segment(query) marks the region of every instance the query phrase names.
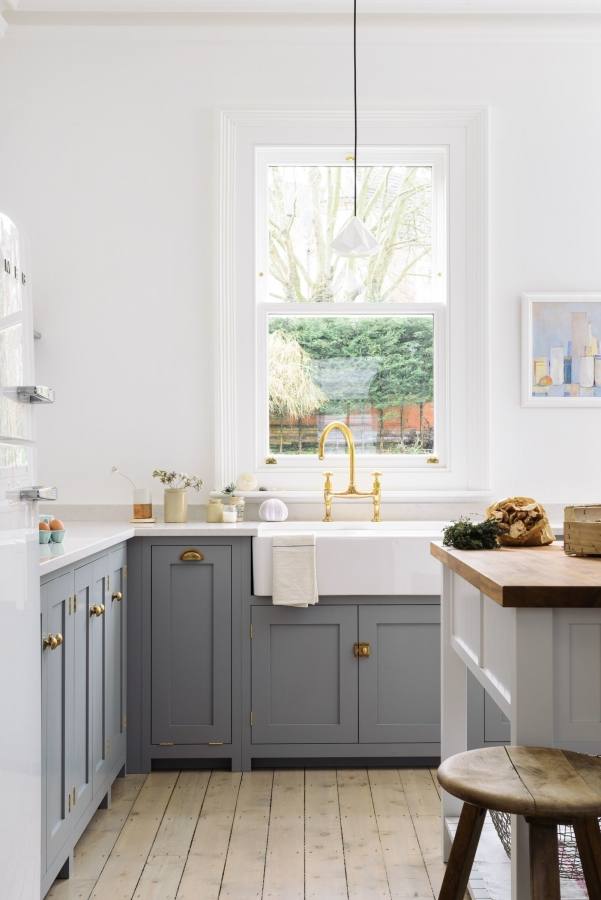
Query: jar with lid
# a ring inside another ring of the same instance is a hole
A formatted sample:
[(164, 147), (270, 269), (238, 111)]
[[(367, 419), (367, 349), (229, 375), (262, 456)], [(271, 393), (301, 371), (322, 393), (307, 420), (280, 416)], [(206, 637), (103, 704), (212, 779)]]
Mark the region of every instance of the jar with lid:
[(219, 523), (223, 522), (223, 503), (221, 499), (215, 498), (211, 498), (208, 503), (207, 512), (207, 523)]

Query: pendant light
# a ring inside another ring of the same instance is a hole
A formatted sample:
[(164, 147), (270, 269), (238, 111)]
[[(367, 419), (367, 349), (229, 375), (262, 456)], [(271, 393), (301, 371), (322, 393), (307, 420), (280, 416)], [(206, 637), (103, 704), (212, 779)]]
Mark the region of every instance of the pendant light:
[(354, 176), (354, 213), (334, 239), (331, 246), (339, 256), (352, 258), (373, 256), (379, 249), (379, 245), (375, 238), (357, 215), (357, 157), (358, 135), (357, 84), (357, 0), (353, 0), (353, 59), (354, 91), (354, 154), (353, 158)]

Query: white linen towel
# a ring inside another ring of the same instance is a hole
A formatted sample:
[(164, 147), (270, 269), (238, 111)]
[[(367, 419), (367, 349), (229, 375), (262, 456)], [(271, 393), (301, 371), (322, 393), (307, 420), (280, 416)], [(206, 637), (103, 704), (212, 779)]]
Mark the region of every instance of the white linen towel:
[(274, 536), (272, 540), (272, 604), (277, 605), (305, 608), (318, 602), (316, 567), (316, 543), (314, 534), (288, 534)]

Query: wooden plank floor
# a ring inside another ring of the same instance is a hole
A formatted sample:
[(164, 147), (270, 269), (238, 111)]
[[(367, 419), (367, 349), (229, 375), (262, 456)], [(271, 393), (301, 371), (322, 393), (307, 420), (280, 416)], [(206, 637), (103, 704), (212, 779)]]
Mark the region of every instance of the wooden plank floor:
[(219, 772), (158, 772), (145, 776), (132, 775), (114, 782), (112, 809), (98, 811), (75, 849), (75, 874), (67, 881), (56, 881), (48, 896), (49, 900), (255, 900), (418, 900), (432, 900), (437, 896), (444, 868), (440, 860), (440, 828), (438, 786), (432, 770), (356, 770), (258, 771), (246, 774)]

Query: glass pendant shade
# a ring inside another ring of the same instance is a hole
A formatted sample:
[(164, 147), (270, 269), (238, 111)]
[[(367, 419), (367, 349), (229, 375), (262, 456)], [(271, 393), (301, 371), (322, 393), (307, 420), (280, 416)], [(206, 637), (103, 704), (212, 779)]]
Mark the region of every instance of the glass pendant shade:
[(352, 258), (373, 256), (381, 247), (374, 237), (364, 224), (357, 216), (353, 215), (346, 223), (330, 245), (339, 256)]

